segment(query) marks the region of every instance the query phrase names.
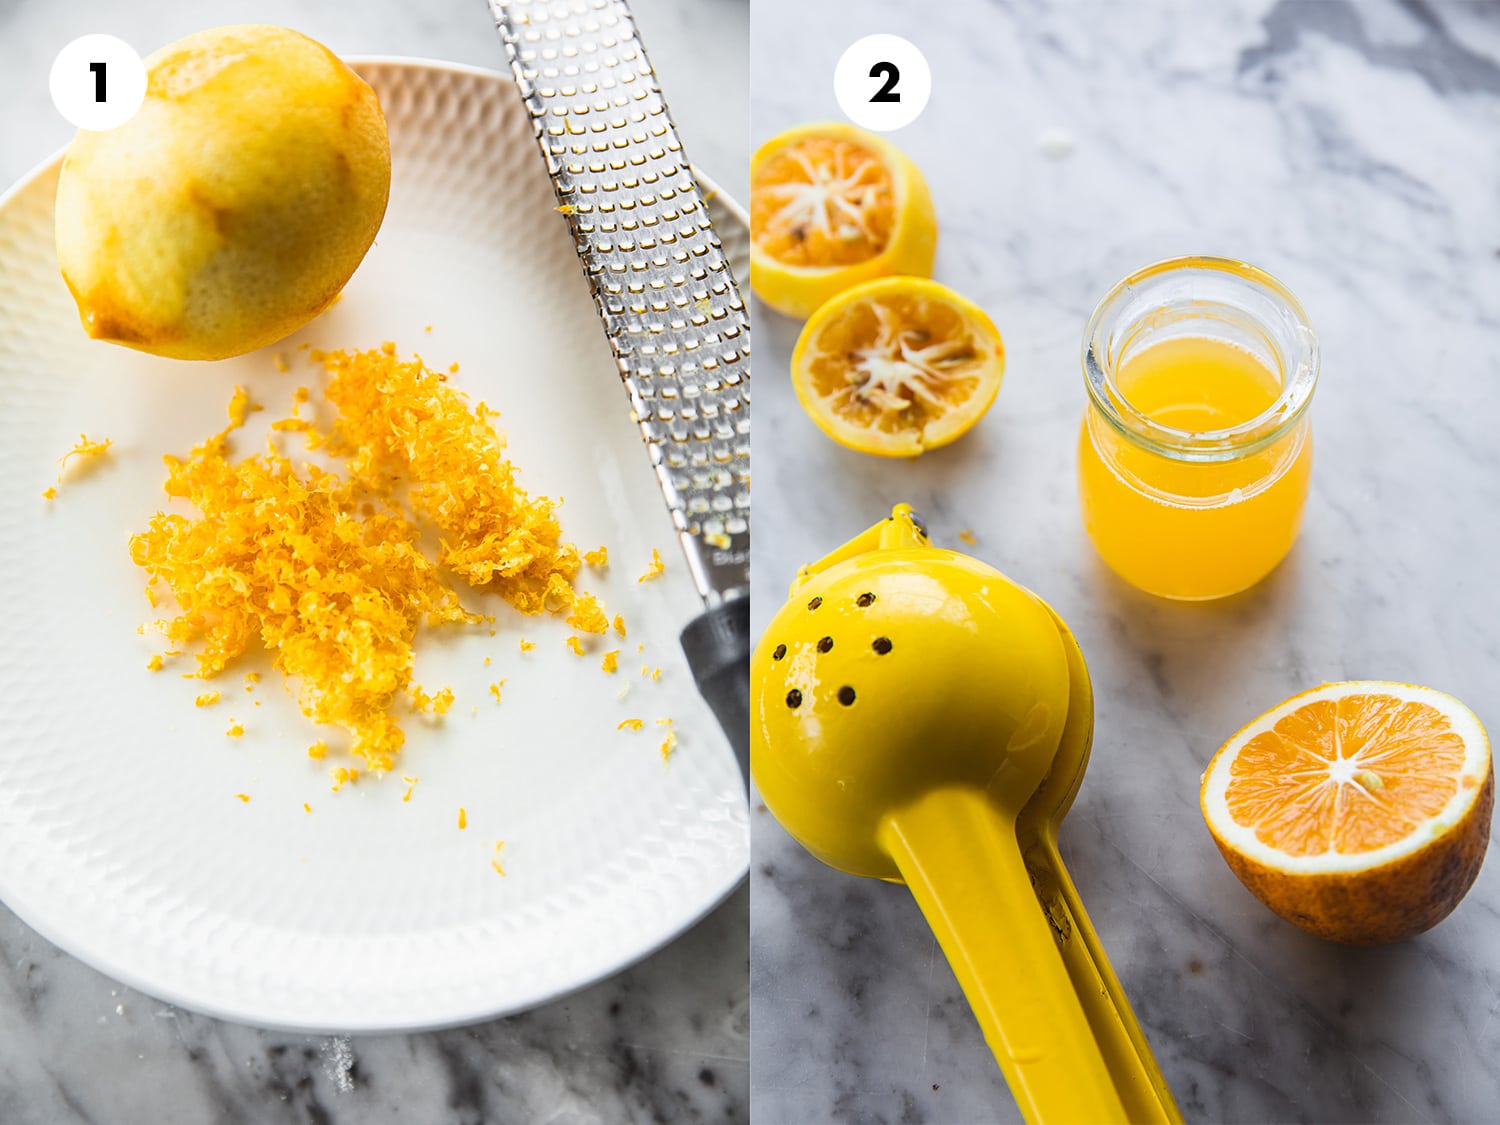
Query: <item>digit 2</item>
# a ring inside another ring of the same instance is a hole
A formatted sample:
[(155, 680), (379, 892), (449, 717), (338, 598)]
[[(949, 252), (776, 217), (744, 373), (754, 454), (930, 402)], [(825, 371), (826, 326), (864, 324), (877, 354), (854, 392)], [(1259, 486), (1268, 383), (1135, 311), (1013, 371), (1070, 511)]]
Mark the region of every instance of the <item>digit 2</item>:
[(95, 79), (95, 102), (106, 102), (106, 64), (102, 62), (91, 62), (88, 67)]
[(871, 98), (870, 102), (893, 103), (900, 102), (901, 96), (896, 87), (899, 80), (899, 71), (896, 65), (890, 62), (877, 62), (871, 69), (868, 75), (872, 78), (884, 77), (884, 83)]

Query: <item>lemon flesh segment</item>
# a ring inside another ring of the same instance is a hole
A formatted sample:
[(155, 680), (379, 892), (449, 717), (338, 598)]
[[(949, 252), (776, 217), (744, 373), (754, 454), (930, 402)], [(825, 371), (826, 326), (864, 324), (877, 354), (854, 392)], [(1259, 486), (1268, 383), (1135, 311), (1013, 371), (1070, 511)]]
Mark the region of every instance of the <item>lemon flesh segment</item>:
[(769, 158), (757, 191), (760, 244), (767, 254), (789, 265), (808, 267), (847, 265), (874, 257), (887, 247), (894, 222), (894, 188), (891, 173), (872, 150), (842, 138), (819, 139), (816, 146), (789, 146)]
[(857, 287), (821, 308), (805, 328), (792, 358), (793, 381), (803, 406), (823, 431), (848, 448), (884, 456), (910, 457), (954, 441), (968, 431), (994, 402), (1003, 376), (1004, 350), (999, 332), (984, 312), (946, 287), (922, 279), (891, 278)]
[(762, 145), (751, 161), (751, 282), (753, 291), (769, 306), (792, 317), (806, 318), (827, 301), (857, 284), (894, 275), (926, 277), (933, 271), (938, 227), (930, 192), (916, 164), (882, 137), (845, 124), (823, 123), (802, 126), (782, 133)]
[(287, 28), (239, 24), (193, 34), (148, 56), (147, 96), (136, 116), (114, 131), (77, 133), (64, 158), (57, 194), (55, 232), (60, 266), (88, 335), (156, 354), (183, 359), (218, 359), (247, 352), (284, 338), (328, 307), (368, 252), (383, 219), (390, 186), (390, 151), (386, 123), (374, 91), (326, 47)]

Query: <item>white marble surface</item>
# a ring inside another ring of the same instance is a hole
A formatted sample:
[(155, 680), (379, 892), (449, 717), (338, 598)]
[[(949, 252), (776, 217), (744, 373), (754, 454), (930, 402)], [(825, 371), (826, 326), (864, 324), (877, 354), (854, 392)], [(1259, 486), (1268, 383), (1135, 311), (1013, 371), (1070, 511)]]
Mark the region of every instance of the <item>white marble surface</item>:
[[(7, 1125), (170, 1125), (207, 1122), (300, 1123), (594, 1123), (744, 1120), (748, 1114), (747, 892), (742, 888), (695, 930), (619, 977), (527, 1015), (449, 1032), (343, 1040), (272, 1034), (196, 1016), (125, 989), (55, 949), (0, 906), (0, 1123)], [(373, 0), (369, 2), (142, 0), (120, 5), (98, 0), (0, 0), (0, 186), (8, 184), (69, 140), (72, 131), (50, 106), (47, 72), (56, 50), (79, 34), (107, 30), (145, 52), (195, 29), (231, 22), (275, 22), (297, 27), (345, 54), (413, 55), (502, 68), (504, 57), (483, 0)], [(742, 198), (747, 176), (747, 3), (743, 0), (634, 0), (636, 17), (692, 159)]]
[[(1492, 860), (1459, 911), (1428, 935), (1398, 947), (1354, 951), (1319, 942), (1273, 917), (1232, 878), (1197, 812), (1198, 775), (1214, 749), (1244, 721), (1297, 690), (1334, 678), (1387, 678), (1428, 683), (1460, 695), (1500, 730), (1500, 590), (1494, 582), (1500, 467), (1500, 10), (1494, 4), (1364, 0), (1032, 4), (959, 0), (940, 5), (754, 0), (752, 132), (757, 142), (796, 122), (838, 117), (830, 76), (841, 49), (862, 33), (893, 31), (916, 41), (932, 63), (934, 93), (922, 119), (893, 137), (927, 173), (942, 226), (936, 276), (984, 305), (1007, 337), (1009, 370), (996, 407), (967, 439), (912, 463), (881, 463), (826, 441), (798, 409), (784, 373), (797, 326), (758, 309), (756, 621), (770, 618), (796, 568), (910, 499), (945, 546), (972, 528), (979, 555), (1049, 599), (1078, 634), (1095, 680), (1098, 725), (1092, 764), (1061, 837), (1065, 858), (1189, 1121), (1486, 1122), (1500, 1111), (1500, 861)], [(1074, 440), (1084, 397), (1077, 347), (1092, 304), (1133, 266), (1188, 252), (1240, 256), (1279, 274), (1305, 302), (1323, 343), (1323, 381), (1315, 402), (1316, 466), (1304, 533), (1291, 558), (1259, 588), (1222, 604), (1174, 605), (1133, 592), (1105, 571), (1082, 534), (1075, 497)], [(1016, 1108), (949, 971), (905, 890), (833, 873), (802, 852), (762, 809), (754, 820), (752, 894), (752, 1096), (757, 1123), (1018, 1121)], [(1046, 156), (1038, 140), (1060, 128), (1076, 141), (1070, 157)]]

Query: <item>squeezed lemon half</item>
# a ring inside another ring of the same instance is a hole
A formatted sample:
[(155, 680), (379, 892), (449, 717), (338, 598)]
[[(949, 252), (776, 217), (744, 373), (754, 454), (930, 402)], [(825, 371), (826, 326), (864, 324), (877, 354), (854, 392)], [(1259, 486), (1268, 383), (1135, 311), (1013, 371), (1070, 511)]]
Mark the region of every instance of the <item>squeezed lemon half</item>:
[(1004, 348), (1001, 335), (985, 312), (957, 293), (931, 280), (895, 276), (852, 287), (819, 308), (803, 328), (792, 358), (791, 375), (800, 403), (820, 428), (837, 442), (862, 452), (891, 457), (911, 457), (956, 440), (974, 426), (996, 399), (1004, 373)]
[(890, 142), (847, 124), (809, 124), (782, 133), (762, 145), (752, 159), (751, 180), (752, 289), (767, 305), (791, 316), (805, 319), (830, 298), (859, 283), (896, 274), (927, 276), (932, 272), (938, 229), (930, 193), (918, 167)]

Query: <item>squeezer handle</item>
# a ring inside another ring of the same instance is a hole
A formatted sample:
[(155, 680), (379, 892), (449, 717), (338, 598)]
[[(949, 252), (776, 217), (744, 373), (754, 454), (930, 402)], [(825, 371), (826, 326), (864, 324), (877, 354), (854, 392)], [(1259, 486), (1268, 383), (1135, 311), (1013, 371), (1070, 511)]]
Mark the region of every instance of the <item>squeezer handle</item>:
[(936, 790), (884, 823), (880, 837), (931, 925), (1027, 1120), (1034, 1125), (1102, 1124), (1182, 1125), (1182, 1116), (1057, 851), (1054, 833), (1047, 831), (1021, 854), (1013, 822), (977, 790)]
[(960, 983), (989, 1044), (1026, 1119), (1034, 1125), (1127, 1125), (1129, 1118), (1045, 914), (1041, 910), (1017, 841), (1014, 814), (1006, 814), (977, 789), (957, 787), (934, 790), (887, 817), (880, 829), (881, 840), (924, 913)]
[(1025, 851), (1025, 863), (1048, 924), (1056, 933), (1063, 963), (1129, 1121), (1136, 1125), (1183, 1125), (1183, 1118), (1124, 991), (1111, 966), (1074, 885), (1062, 863), (1053, 833), (1049, 832)]

